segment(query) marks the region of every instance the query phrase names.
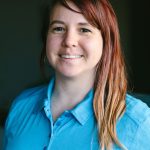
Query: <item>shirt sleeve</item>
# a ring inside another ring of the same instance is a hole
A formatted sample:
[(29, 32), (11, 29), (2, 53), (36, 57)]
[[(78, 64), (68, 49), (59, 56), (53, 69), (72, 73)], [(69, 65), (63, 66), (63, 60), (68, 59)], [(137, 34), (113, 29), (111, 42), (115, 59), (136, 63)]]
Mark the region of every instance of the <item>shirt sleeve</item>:
[(137, 149), (140, 150), (150, 150), (150, 113), (143, 123), (140, 124), (137, 130), (137, 132), (134, 138), (130, 149), (133, 150)]
[(3, 150), (7, 150), (8, 148), (7, 149), (9, 141), (9, 137), (11, 137), (11, 134), (9, 132), (11, 128), (11, 123), (12, 125), (11, 121), (12, 123), (13, 113), (13, 109), (15, 105), (16, 102), (14, 101), (12, 104), (7, 117), (6, 120), (4, 128), (3, 144), (2, 147), (3, 145)]
[(5, 122), (4, 130), (3, 143), (3, 150), (8, 150), (12, 149), (11, 146), (12, 146), (10, 138), (11, 140), (12, 136), (12, 132), (10, 131), (13, 131), (13, 127), (15, 126), (15, 119), (16, 121), (19, 114), (19, 111), (21, 111), (20, 108), (20, 101), (26, 97), (27, 97), (27, 95), (29, 92), (24, 91), (16, 97), (13, 101), (9, 110), (9, 112)]

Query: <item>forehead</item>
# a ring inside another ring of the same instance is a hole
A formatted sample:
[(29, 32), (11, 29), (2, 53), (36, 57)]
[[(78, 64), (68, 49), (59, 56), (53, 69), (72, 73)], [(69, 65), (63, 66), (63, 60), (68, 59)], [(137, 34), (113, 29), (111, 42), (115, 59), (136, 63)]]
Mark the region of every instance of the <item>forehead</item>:
[(68, 2), (69, 7), (74, 10), (71, 10), (67, 8), (59, 3), (56, 4), (53, 9), (50, 16), (50, 21), (57, 20), (59, 20), (69, 22), (83, 22), (88, 23), (88, 22), (81, 12), (77, 6), (73, 3), (72, 2)]

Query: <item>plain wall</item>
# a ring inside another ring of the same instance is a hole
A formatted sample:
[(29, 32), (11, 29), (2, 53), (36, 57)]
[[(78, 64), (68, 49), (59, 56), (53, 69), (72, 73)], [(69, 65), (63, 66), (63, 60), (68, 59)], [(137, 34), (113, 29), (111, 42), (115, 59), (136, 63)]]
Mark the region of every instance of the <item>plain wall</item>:
[(150, 94), (150, 1), (148, 0), (139, 1), (135, 1), (131, 0), (131, 4), (132, 12), (130, 15), (131, 15), (131, 51), (130, 53), (131, 57), (132, 77), (132, 81), (134, 86), (134, 90), (137, 92), (147, 93)]

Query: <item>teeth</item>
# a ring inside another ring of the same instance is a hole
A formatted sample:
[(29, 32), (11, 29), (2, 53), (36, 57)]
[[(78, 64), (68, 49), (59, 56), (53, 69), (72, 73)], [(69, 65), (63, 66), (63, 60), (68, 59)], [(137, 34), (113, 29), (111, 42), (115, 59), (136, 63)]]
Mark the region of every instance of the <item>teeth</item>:
[(81, 55), (59, 55), (63, 58), (71, 58), (69, 59), (77, 58), (81, 58), (83, 56)]

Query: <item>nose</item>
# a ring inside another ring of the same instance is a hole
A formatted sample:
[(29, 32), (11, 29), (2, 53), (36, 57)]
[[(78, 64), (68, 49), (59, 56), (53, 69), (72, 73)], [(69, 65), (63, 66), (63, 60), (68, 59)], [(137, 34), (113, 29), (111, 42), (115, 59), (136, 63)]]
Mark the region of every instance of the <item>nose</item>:
[(64, 38), (62, 44), (64, 47), (71, 47), (69, 48), (73, 47), (76, 47), (78, 44), (78, 35), (73, 31), (67, 31), (64, 36)]

